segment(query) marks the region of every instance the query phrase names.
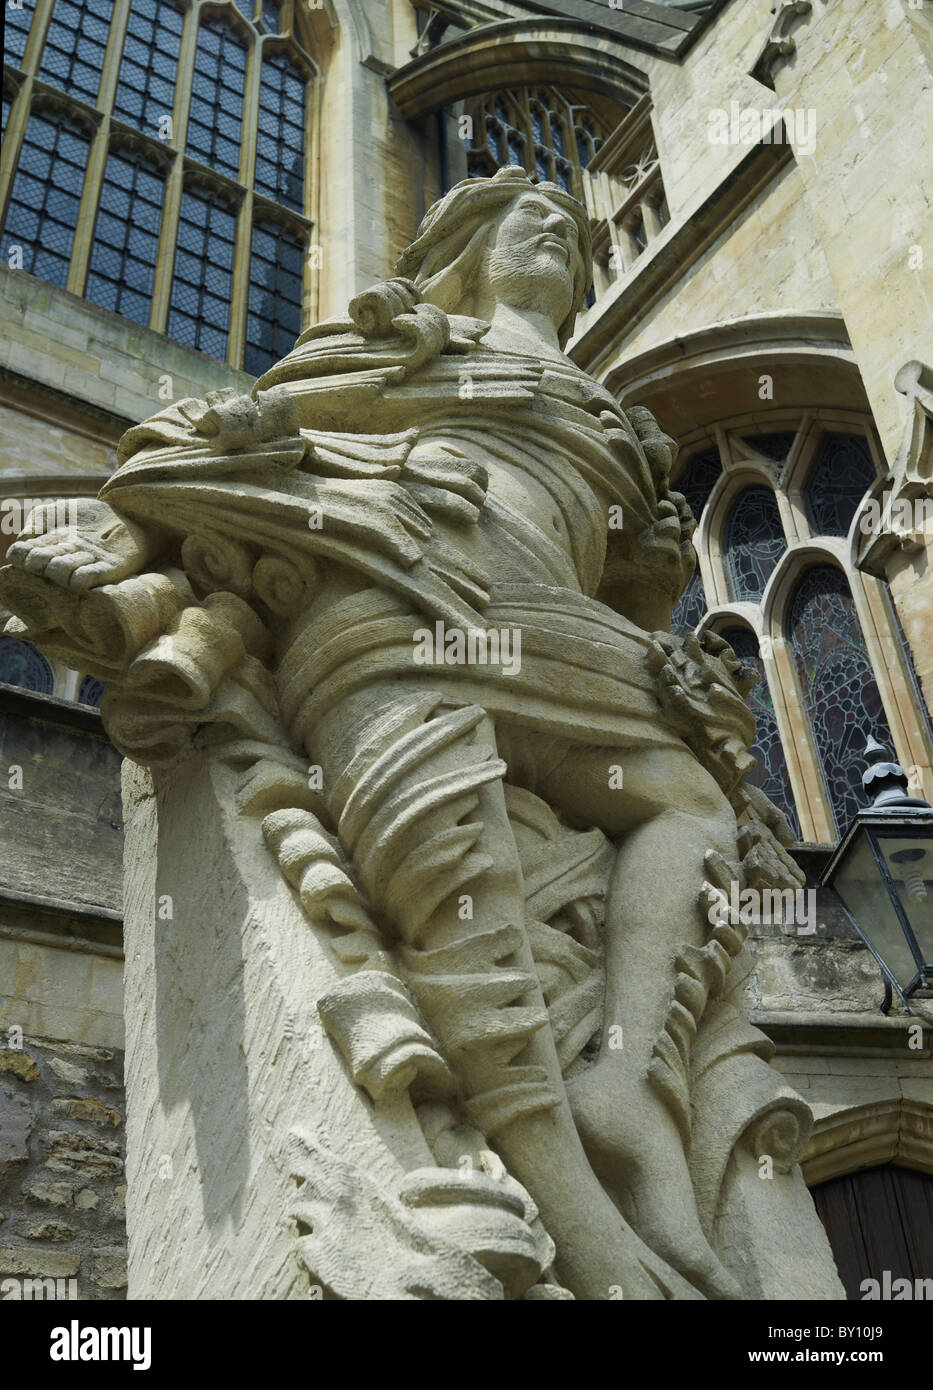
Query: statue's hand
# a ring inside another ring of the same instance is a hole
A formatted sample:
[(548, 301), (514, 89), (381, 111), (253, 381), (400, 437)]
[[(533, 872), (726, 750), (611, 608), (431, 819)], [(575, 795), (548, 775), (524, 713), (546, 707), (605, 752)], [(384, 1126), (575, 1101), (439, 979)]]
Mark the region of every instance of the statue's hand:
[(71, 520), (61, 525), (62, 503), (43, 504), (33, 509), (20, 536), (9, 548), (7, 558), (11, 564), (65, 588), (85, 590), (117, 582), (139, 572), (157, 551), (158, 544), (151, 531), (122, 518), (104, 501), (82, 498), (66, 503)]
[(477, 521), (485, 501), (488, 484), (488, 473), (485, 467), (448, 442), (425, 440), (411, 450), (401, 472), (400, 479), (427, 512), (452, 520), (472, 524)]

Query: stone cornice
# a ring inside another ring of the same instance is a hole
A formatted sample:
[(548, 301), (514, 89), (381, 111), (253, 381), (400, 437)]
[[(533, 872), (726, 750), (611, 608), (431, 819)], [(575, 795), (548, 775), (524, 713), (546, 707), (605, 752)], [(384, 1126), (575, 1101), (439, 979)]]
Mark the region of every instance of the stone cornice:
[[(497, 4), (487, 0), (426, 0), (422, 7), (445, 17), (454, 25), (467, 30), (513, 20), (538, 26), (552, 22), (555, 17), (577, 24), (591, 34), (612, 36), (618, 41), (668, 58), (681, 59), (729, 0), (704, 0), (687, 8), (675, 7), (652, 0), (622, 0), (614, 7), (606, 0), (527, 0), (520, 4), (502, 0)], [(437, 47), (447, 46), (442, 38)]]
[(633, 55), (620, 37), (600, 34), (598, 40), (579, 21), (570, 19), (511, 20), (478, 28), (436, 48), (397, 70), (388, 81), (389, 90), (402, 117), (409, 119), (429, 114), (454, 102), (504, 86), (557, 82), (562, 85), (597, 91), (633, 105), (647, 90), (648, 78), (632, 61)]

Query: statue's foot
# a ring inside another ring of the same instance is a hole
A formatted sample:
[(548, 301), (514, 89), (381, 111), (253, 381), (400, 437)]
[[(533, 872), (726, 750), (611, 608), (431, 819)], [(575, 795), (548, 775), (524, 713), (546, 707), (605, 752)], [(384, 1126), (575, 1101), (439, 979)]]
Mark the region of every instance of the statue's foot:
[(742, 1298), (741, 1289), (713, 1251), (699, 1222), (691, 1180), (679, 1132), (666, 1106), (645, 1081), (628, 1085), (619, 1072), (624, 1064), (616, 1053), (601, 1056), (588, 1071), (566, 1082), (569, 1103), (585, 1150), (601, 1182), (612, 1193), (642, 1239), (709, 1300), (733, 1300)]

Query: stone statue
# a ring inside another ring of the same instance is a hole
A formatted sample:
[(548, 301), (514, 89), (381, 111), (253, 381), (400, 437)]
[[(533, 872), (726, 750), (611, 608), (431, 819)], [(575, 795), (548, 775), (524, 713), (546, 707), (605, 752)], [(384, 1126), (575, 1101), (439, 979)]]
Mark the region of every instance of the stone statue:
[[(101, 714), (126, 759), (131, 1271), (171, 1214), (144, 1185), (174, 1108), (189, 1116), (200, 1173), (178, 1201), (207, 1260), (219, 1213), (262, 1211), (325, 1297), (353, 1298), (842, 1298), (828, 1245), (797, 1166), (812, 1121), (806, 1106), (769, 1066), (770, 1043), (745, 1017), (746, 927), (718, 911), (732, 886), (799, 888), (786, 820), (744, 777), (755, 726), (744, 699), (753, 678), (720, 638), (671, 638), (670, 614), (695, 564), (690, 508), (668, 485), (674, 447), (645, 409), (627, 411), (562, 353), (590, 279), (589, 223), (573, 197), (514, 168), (458, 184), (430, 210), (391, 278), (354, 299), (348, 317), (315, 324), (246, 397), (227, 392), (179, 402), (123, 436), (117, 471), (68, 532), (40, 507), (0, 572), (0, 598), (16, 616), (6, 629), (109, 684)], [(210, 1002), (234, 977), (242, 1067), (222, 1051), (230, 1017)], [(271, 1249), (259, 1296), (303, 1296), (292, 1278), (279, 1281)], [(238, 942), (222, 985), (212, 960)], [(252, 1134), (249, 1163), (237, 1149), (236, 1125)]]

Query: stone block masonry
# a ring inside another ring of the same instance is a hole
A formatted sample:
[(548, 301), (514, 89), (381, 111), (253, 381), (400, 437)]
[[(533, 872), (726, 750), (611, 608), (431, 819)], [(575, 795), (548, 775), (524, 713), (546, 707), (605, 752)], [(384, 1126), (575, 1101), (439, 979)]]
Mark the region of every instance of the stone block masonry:
[(23, 1037), (11, 1029), (13, 1036), (0, 1035), (0, 1298), (11, 1296), (3, 1281), (15, 1278), (19, 1286), (29, 1279), (57, 1280), (66, 1297), (70, 1285), (79, 1299), (112, 1300), (126, 1297), (123, 1056), (120, 1050)]

